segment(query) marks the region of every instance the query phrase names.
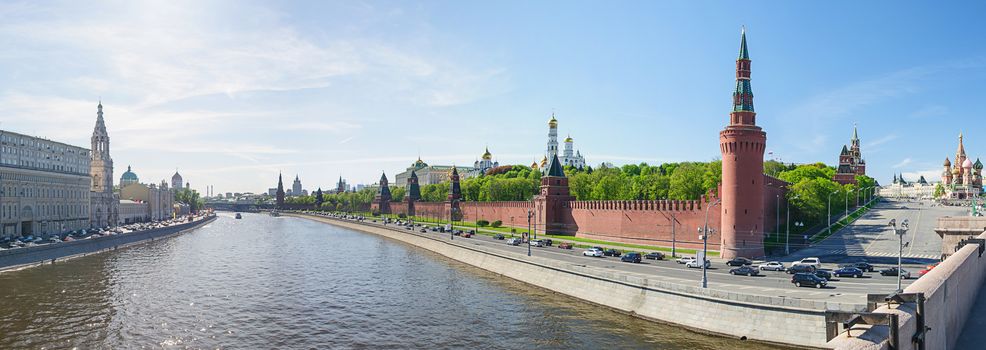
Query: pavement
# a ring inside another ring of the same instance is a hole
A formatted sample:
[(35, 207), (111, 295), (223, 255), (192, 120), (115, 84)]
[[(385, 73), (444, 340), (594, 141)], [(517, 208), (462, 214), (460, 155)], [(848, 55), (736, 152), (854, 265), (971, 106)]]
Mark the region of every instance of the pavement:
[[(868, 273), (862, 278), (835, 278), (829, 282), (828, 287), (821, 289), (795, 287), (790, 281), (791, 275), (784, 272), (762, 271), (760, 276), (736, 276), (729, 274), (730, 267), (726, 266), (724, 262), (710, 259), (714, 262), (708, 272), (709, 288), (747, 294), (836, 302), (864, 305), (868, 293), (892, 293), (896, 288), (896, 276), (881, 276), (878, 272)], [(653, 277), (673, 283), (701, 285), (702, 268), (688, 268), (671, 260), (658, 261), (654, 260), (645, 260), (640, 264), (623, 262), (617, 257), (606, 257), (600, 258), (582, 256), (583, 249), (566, 250), (555, 247), (530, 247), (532, 255), (551, 258), (575, 264), (655, 276)], [(507, 245), (504, 240), (496, 240), (489, 236), (478, 235), (471, 238), (455, 237), (454, 242), (460, 244), (468, 244), (492, 252), (509, 252), (526, 254), (529, 248), (525, 245), (515, 246)], [(449, 234), (433, 232), (420, 233), (420, 226), (408, 231), (403, 226), (375, 224), (368, 221), (363, 224), (387, 228), (397, 231), (445, 240), (449, 240)], [(823, 269), (833, 269), (837, 267), (835, 263), (823, 259)], [(905, 265), (905, 269), (916, 273), (923, 265)], [(878, 270), (891, 265), (876, 263)], [(903, 281), (904, 286), (909, 285), (914, 279)]]
[(905, 219), (909, 221), (909, 229), (903, 239), (908, 245), (902, 249), (903, 264), (916, 265), (928, 265), (939, 261), (941, 254), (941, 239), (934, 231), (938, 218), (944, 216), (960, 216), (968, 214), (968, 208), (961, 207), (937, 206), (930, 201), (885, 199), (877, 204), (856, 221), (824, 240), (781, 259), (781, 261), (794, 261), (806, 257), (820, 257), (826, 261), (841, 262), (850, 262), (863, 260), (876, 264), (895, 264), (899, 253), (900, 240), (888, 224), (891, 219), (895, 219), (899, 226)]

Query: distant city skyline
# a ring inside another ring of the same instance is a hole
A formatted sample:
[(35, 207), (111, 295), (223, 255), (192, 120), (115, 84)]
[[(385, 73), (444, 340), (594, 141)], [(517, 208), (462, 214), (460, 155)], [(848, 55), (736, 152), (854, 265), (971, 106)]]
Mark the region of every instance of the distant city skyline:
[(851, 9), (806, 3), (751, 3), (739, 8), (691, 2), (598, 4), (589, 2), (502, 2), (491, 4), (448, 2), (163, 2), (115, 3), (101, 1), (81, 3), (6, 2), (0, 5), (0, 39), (8, 49), (0, 58), (0, 128), (88, 148), (97, 102), (101, 99), (117, 172), (129, 166), (148, 184), (171, 178), (176, 168), (199, 191), (263, 193), (276, 185), (278, 172), (291, 179), (297, 174), (307, 190), (334, 188), (340, 175), (351, 184), (374, 184), (384, 170), (391, 180), (419, 157), (431, 165), (471, 165), (488, 149), (499, 164), (528, 164), (543, 157), (550, 116), (555, 112), (562, 138), (571, 133), (589, 165), (711, 160), (719, 157), (718, 134), (728, 120), (740, 26), (747, 26), (758, 122), (768, 134), (766, 158), (798, 163), (819, 162), (837, 166), (841, 147), (848, 143), (856, 123), (868, 173), (886, 186), (898, 172), (912, 182), (921, 176), (937, 182), (944, 157), (954, 155), (960, 131), (971, 159), (979, 158), (986, 142), (977, 124), (986, 76), (986, 44), (961, 39), (986, 35), (978, 19), (986, 4), (975, 2), (939, 4), (909, 2), (853, 4)]

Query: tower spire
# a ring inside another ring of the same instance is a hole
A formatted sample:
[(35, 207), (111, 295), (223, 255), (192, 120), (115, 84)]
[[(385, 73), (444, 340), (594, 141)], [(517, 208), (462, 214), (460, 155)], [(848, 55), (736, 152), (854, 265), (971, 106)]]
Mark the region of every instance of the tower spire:
[(742, 26), (741, 31), (741, 44), (738, 59), (741, 60), (750, 60), (749, 55), (747, 47), (747, 43), (745, 33), (745, 26)]
[(750, 82), (751, 72), (751, 62), (749, 56), (744, 28), (741, 35), (741, 43), (739, 56), (736, 61), (736, 87), (733, 96), (733, 111), (731, 124), (755, 125), (755, 115), (754, 111), (752, 87)]

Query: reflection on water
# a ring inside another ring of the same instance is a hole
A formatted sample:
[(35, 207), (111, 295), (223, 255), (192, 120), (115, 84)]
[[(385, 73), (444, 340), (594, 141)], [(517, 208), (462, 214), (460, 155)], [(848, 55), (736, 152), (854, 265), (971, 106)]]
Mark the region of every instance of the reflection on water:
[(123, 347), (222, 348), (569, 348), (764, 349), (765, 345), (703, 335), (637, 319), (465, 265), (427, 251), (368, 234), (301, 219), (247, 214), (239, 221), (227, 215), (192, 233), (131, 248), (30, 269), (0, 274), (0, 348), (119, 348)]

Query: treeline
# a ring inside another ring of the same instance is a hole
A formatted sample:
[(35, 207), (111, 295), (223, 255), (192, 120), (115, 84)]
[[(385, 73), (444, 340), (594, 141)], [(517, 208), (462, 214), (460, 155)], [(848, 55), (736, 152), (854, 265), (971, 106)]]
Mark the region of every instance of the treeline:
[[(569, 180), (570, 192), (578, 200), (696, 200), (716, 189), (721, 180), (721, 160), (708, 162), (691, 162), (669, 163), (653, 166), (646, 163), (624, 165), (619, 167), (604, 163), (596, 168), (588, 167), (581, 170), (567, 166), (564, 170)], [(832, 180), (836, 168), (819, 163), (795, 166), (774, 161), (765, 161), (763, 172), (790, 183), (788, 195), (792, 208), (792, 220), (813, 224), (823, 222), (828, 212), (829, 198), (833, 214), (845, 211), (847, 198), (849, 207), (868, 198), (876, 181), (866, 176), (857, 176), (858, 185), (842, 185)], [(527, 166), (515, 165), (496, 167), (483, 176), (460, 180), (463, 197), (465, 201), (530, 201), (539, 191), (541, 172)], [(365, 189), (361, 191), (339, 194), (323, 194), (321, 208), (327, 210), (355, 210), (369, 206), (377, 193), (376, 189)], [(448, 182), (421, 186), (422, 202), (442, 202), (447, 200), (450, 187)], [(289, 204), (317, 204), (316, 195), (286, 198)], [(403, 186), (390, 187), (393, 201), (403, 201), (406, 191)]]

